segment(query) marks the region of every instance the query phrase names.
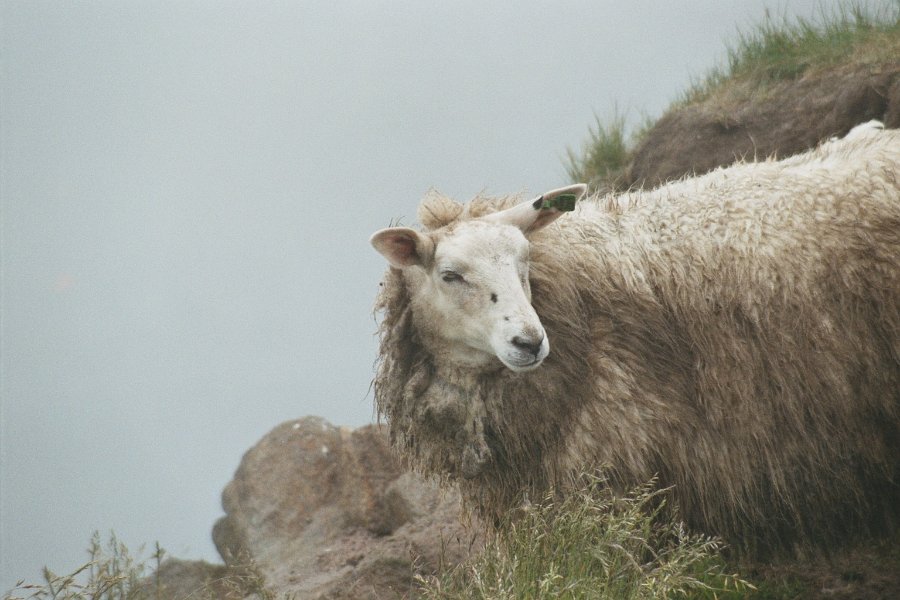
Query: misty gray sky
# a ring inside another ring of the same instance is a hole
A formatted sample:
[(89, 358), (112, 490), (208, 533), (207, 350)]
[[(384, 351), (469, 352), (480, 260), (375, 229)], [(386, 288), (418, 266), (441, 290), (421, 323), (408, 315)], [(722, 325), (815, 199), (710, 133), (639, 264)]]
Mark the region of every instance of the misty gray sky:
[(221, 515), (220, 494), (248, 447), (281, 421), (316, 413), (340, 425), (361, 426), (374, 418), (369, 388), (376, 352), (371, 306), (385, 262), (367, 244), (369, 234), (399, 218), (412, 224), (418, 199), (431, 187), (464, 200), (481, 191), (538, 193), (565, 183), (565, 148), (581, 146), (596, 115), (609, 118), (617, 104), (634, 124), (645, 114), (656, 116), (693, 80), (722, 58), (737, 29), (762, 20), (767, 5), (774, 14), (816, 15), (820, 2), (743, 0), (595, 2), (402, 2), (64, 1), (0, 0), (0, 197), (2, 201), (2, 318), (0, 328), (0, 594), (21, 578), (36, 580), (44, 563), (61, 572), (79, 566), (93, 530), (114, 530), (131, 549), (157, 541), (174, 556), (219, 560), (210, 539), (211, 524)]

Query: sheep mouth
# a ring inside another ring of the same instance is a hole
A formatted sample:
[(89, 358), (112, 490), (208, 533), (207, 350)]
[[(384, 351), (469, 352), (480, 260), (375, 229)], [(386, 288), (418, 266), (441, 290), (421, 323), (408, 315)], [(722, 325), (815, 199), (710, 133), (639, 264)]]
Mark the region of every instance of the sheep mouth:
[(524, 351), (518, 348), (510, 348), (505, 352), (496, 355), (506, 367), (515, 372), (525, 372), (533, 370), (540, 366), (550, 353), (549, 345), (545, 336), (539, 348), (534, 351)]
[(533, 370), (539, 367), (543, 363), (545, 356), (530, 356), (522, 360), (501, 359), (501, 362), (511, 370), (515, 372), (525, 372)]

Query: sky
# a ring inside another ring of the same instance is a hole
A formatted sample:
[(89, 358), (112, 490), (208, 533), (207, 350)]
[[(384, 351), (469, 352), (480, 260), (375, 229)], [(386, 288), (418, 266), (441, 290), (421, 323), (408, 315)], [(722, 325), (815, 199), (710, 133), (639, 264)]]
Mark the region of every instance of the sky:
[(38, 580), (43, 564), (64, 573), (82, 564), (93, 531), (110, 532), (144, 558), (157, 542), (173, 556), (219, 561), (209, 531), (222, 513), (220, 495), (246, 451), (279, 422), (317, 414), (336, 424), (357, 427), (374, 421), (370, 385), (377, 350), (372, 302), (386, 263), (367, 245), (370, 234), (399, 220), (412, 225), (418, 201), (431, 187), (463, 201), (479, 193), (541, 192), (567, 183), (565, 151), (580, 148), (593, 124), (622, 111), (630, 124), (659, 114), (693, 81), (724, 60), (726, 44), (767, 14), (814, 16), (834, 2), (744, 0), (543, 2), (257, 1), (92, 1), (0, 0), (0, 520), (0, 594), (22, 579)]

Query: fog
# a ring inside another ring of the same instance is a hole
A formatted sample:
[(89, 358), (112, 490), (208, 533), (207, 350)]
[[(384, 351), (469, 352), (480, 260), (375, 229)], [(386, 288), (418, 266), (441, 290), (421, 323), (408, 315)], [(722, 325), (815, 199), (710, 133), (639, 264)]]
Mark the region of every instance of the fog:
[(618, 106), (632, 124), (660, 113), (690, 82), (724, 59), (726, 43), (766, 14), (816, 14), (820, 3), (746, 0), (486, 3), (136, 1), (2, 1), (0, 16), (0, 197), (2, 201), (2, 286), (0, 330), (0, 593), (22, 578), (36, 581), (44, 564), (62, 573), (82, 564), (92, 531), (113, 532), (134, 551), (157, 542), (176, 557), (218, 560), (209, 532), (221, 513), (220, 494), (248, 448), (281, 421), (315, 413), (339, 425), (360, 426), (374, 420), (370, 387), (376, 353), (372, 304), (385, 263), (366, 242), (371, 233), (398, 220), (411, 225), (419, 198), (432, 187), (463, 200), (479, 192), (537, 194), (566, 183), (565, 150), (581, 146), (596, 116), (607, 120)]

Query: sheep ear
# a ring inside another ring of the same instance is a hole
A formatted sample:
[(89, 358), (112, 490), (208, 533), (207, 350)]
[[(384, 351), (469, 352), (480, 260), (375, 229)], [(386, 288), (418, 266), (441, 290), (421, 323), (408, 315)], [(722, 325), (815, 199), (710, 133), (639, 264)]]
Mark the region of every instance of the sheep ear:
[(430, 262), (433, 252), (433, 243), (430, 238), (410, 228), (395, 227), (380, 230), (371, 236), (370, 242), (375, 249), (385, 257), (392, 266), (399, 268), (403, 268), (416, 265), (425, 266)]
[(531, 201), (521, 203), (511, 208), (486, 216), (483, 220), (517, 226), (526, 234), (536, 231), (550, 224), (566, 212), (574, 210), (575, 203), (586, 194), (588, 187), (584, 184), (577, 184), (550, 191)]

